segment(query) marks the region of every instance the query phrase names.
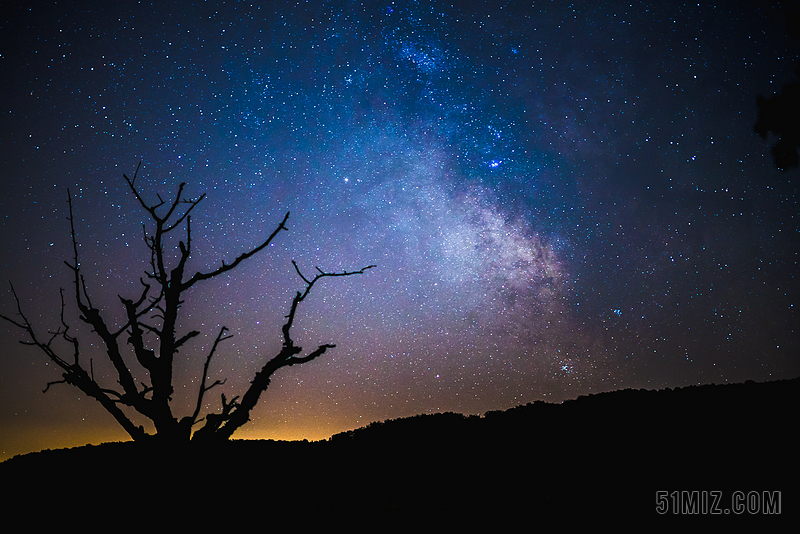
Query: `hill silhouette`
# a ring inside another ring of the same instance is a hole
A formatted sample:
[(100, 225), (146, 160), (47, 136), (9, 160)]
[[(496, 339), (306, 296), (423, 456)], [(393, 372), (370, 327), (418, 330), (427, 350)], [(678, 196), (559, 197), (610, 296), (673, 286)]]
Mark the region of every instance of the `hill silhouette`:
[(205, 503), (225, 507), (228, 501), (241, 510), (267, 508), (322, 517), (421, 517), (530, 519), (546, 515), (663, 518), (655, 512), (656, 491), (720, 491), (727, 507), (732, 491), (781, 491), (783, 520), (797, 502), (798, 456), (796, 442), (798, 379), (773, 382), (695, 386), (655, 391), (631, 389), (585, 396), (558, 405), (539, 401), (507, 410), (471, 416), (448, 412), (378, 422), (316, 442), (235, 440), (216, 447), (163, 449), (130, 442), (48, 451), (18, 456), (0, 464), (0, 479), (7, 494), (2, 505), (17, 512), (42, 506), (42, 495), (58, 495), (48, 509), (74, 510), (83, 507), (124, 511), (139, 507), (151, 513), (174, 514), (182, 501), (202, 515)]

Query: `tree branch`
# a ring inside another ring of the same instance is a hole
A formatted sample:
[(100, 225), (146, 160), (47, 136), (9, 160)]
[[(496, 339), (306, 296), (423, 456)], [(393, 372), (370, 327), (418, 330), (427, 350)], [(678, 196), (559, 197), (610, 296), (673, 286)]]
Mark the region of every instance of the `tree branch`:
[(293, 324), (298, 305), (307, 297), (315, 283), (319, 280), (326, 277), (341, 277), (362, 274), (367, 270), (376, 267), (376, 265), (370, 265), (359, 270), (355, 271), (345, 271), (338, 273), (328, 273), (323, 271), (317, 266), (318, 273), (314, 278), (310, 280), (302, 274), (296, 262), (292, 260), (294, 266), (297, 273), (306, 284), (306, 288), (304, 292), (297, 292), (290, 308), (290, 313), (286, 316), (287, 320), (282, 329), (284, 337), (284, 346), (291, 346), (293, 342), (290, 337), (290, 330)]
[[(114, 333), (110, 332), (99, 310), (93, 307), (89, 298), (84, 279), (80, 271), (80, 261), (78, 251), (78, 244), (74, 221), (73, 205), (71, 195), (68, 189), (68, 216), (73, 252), (73, 265), (67, 264), (73, 272), (73, 278), (76, 305), (81, 313), (80, 319), (90, 325), (105, 344), (107, 356), (117, 372), (119, 382), (125, 393), (126, 402), (135, 406), (141, 413), (148, 414), (148, 408), (143, 397), (138, 394), (133, 376), (124, 361), (120, 352), (118, 341), (118, 336), (123, 330), (119, 330)], [(132, 315), (126, 305), (129, 321), (134, 323), (138, 316), (134, 307)], [(145, 290), (138, 300), (140, 304), (145, 300), (149, 286), (146, 285)], [(101, 389), (93, 379), (89, 378), (99, 392)]]
[(10, 283), (12, 294), (16, 302), (17, 314), (22, 321), (15, 320), (0, 313), (0, 317), (15, 326), (23, 330), (29, 337), (31, 341), (20, 340), (20, 344), (37, 347), (45, 353), (48, 358), (64, 370), (68, 370), (71, 366), (53, 350), (52, 344), (56, 336), (51, 337), (47, 342), (40, 341), (37, 337), (34, 329), (22, 309), (21, 303), (13, 285)]
[(202, 406), (202, 402), (204, 394), (215, 386), (223, 384), (225, 381), (221, 381), (217, 380), (208, 387), (206, 385), (207, 376), (210, 363), (220, 342), (231, 338), (231, 335), (225, 336), (227, 328), (223, 326), (217, 336), (205, 361), (201, 382), (196, 405), (193, 415), (191, 417), (191, 425), (194, 425), (200, 412)]
[(183, 284), (182, 290), (187, 289), (199, 281), (209, 279), (215, 277), (233, 269), (242, 262), (268, 246), (281, 230), (289, 231), (286, 224), (290, 214), (288, 211), (283, 220), (267, 239), (261, 244), (255, 248), (238, 256), (231, 264), (227, 264), (223, 261), (222, 266), (215, 270), (207, 273), (198, 272)]
[[(64, 330), (59, 329), (47, 342), (40, 341), (37, 337), (34, 329), (22, 310), (20, 301), (12, 285), (12, 290), (21, 322), (2, 315), (0, 317), (26, 332), (30, 340), (22, 342), (23, 344), (37, 347), (53, 362), (63, 370), (62, 380), (49, 382), (43, 391), (47, 392), (52, 385), (66, 383), (73, 385), (89, 396), (96, 399), (117, 421), (129, 434), (134, 439), (141, 439), (146, 435), (142, 427), (136, 427), (132, 422), (116, 405), (116, 401), (109, 397), (106, 390), (100, 387), (79, 363), (79, 346), (76, 339), (67, 333), (67, 328), (63, 320)], [(60, 336), (73, 346), (75, 363), (70, 364), (63, 358), (58, 355), (52, 346), (53, 341)]]
[(52, 385), (67, 383), (67, 379), (63, 379), (61, 380), (49, 382), (47, 383), (45, 389), (41, 392), (43, 393), (47, 393), (47, 392)]
[(305, 277), (293, 260), (295, 269), (300, 277), (307, 284), (303, 292), (298, 291), (293, 299), (287, 319), (282, 328), (284, 339), (283, 347), (277, 355), (268, 361), (255, 376), (238, 406), (226, 413), (220, 414), (208, 414), (205, 426), (194, 435), (199, 439), (228, 439), (239, 428), (249, 420), (249, 414), (257, 403), (262, 393), (268, 388), (273, 374), (278, 370), (283, 367), (306, 363), (319, 357), (336, 345), (330, 344), (320, 345), (316, 350), (303, 357), (297, 357), (303, 348), (295, 346), (291, 338), (290, 333), (299, 304), (309, 295), (311, 289), (317, 281), (325, 277), (339, 277), (360, 274), (376, 266), (371, 265), (356, 271), (345, 271), (338, 273), (327, 273), (317, 267), (318, 274), (312, 279)]

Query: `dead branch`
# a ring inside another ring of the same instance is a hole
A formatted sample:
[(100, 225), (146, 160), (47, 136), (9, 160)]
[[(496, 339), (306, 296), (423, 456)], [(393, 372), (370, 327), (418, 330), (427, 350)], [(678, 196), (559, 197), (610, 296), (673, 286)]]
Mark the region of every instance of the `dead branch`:
[(206, 425), (197, 432), (195, 436), (199, 439), (228, 439), (236, 430), (249, 421), (249, 413), (256, 405), (261, 395), (268, 387), (271, 382), (272, 375), (280, 368), (309, 362), (321, 356), (329, 349), (336, 346), (332, 344), (325, 344), (303, 357), (295, 356), (303, 351), (301, 347), (295, 346), (290, 333), (299, 304), (309, 295), (311, 289), (318, 280), (327, 277), (339, 277), (360, 274), (376, 266), (371, 265), (355, 271), (345, 271), (338, 273), (327, 273), (318, 268), (318, 274), (312, 279), (305, 277), (293, 260), (295, 269), (300, 277), (307, 284), (303, 292), (298, 291), (293, 299), (287, 319), (282, 328), (284, 338), (283, 347), (277, 355), (268, 361), (255, 376), (237, 407), (225, 411), (221, 414), (209, 414), (206, 418)]
[[(193, 415), (191, 417), (191, 421), (192, 425), (196, 422), (202, 406), (202, 402), (204, 394), (215, 386), (224, 384), (225, 381), (217, 380), (209, 386), (206, 386), (206, 381), (211, 360), (213, 357), (220, 342), (229, 339), (234, 336), (224, 334), (228, 330), (224, 325), (220, 330), (205, 361), (201, 382), (196, 405)], [(224, 395), (223, 397), (223, 406), (224, 404)]]
[(263, 243), (253, 249), (238, 256), (231, 264), (227, 264), (223, 261), (222, 266), (215, 270), (207, 273), (198, 272), (183, 284), (182, 290), (188, 289), (198, 281), (213, 278), (233, 269), (246, 259), (252, 256), (269, 245), (281, 230), (288, 231), (286, 224), (290, 214), (288, 211), (279, 225)]

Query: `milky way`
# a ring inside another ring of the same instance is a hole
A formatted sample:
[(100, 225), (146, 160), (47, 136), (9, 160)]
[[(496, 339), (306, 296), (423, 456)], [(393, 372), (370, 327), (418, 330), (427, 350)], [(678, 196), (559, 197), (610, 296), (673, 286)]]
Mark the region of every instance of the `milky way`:
[[(148, 259), (140, 233), (145, 218), (121, 179), (142, 161), (141, 182), (152, 199), (173, 193), (184, 180), (190, 197), (208, 193), (195, 214), (193, 270), (213, 268), (261, 242), (290, 210), (289, 229), (264, 253), (188, 295), (182, 327), (204, 333), (177, 364), (177, 403), (191, 404), (206, 352), (222, 324), (232, 331), (210, 370), (229, 396), (241, 394), (257, 368), (280, 347), (280, 325), (299, 282), (290, 260), (307, 272), (378, 266), (360, 276), (324, 281), (298, 316), (297, 343), (338, 345), (322, 360), (285, 370), (274, 382), (241, 437), (318, 439), (377, 420), (437, 411), (481, 413), (542, 399), (554, 401), (615, 389), (787, 378), (798, 375), (796, 174), (776, 171), (766, 143), (753, 133), (756, 94), (772, 95), (792, 77), (799, 45), (788, 36), (781, 8), (579, 2), (402, 2), (270, 2), (43, 5), (3, 9), (2, 79), (2, 270), (43, 332), (58, 324), (58, 287), (69, 285), (66, 190), (74, 195), (83, 264), (92, 296), (120, 320), (117, 294), (134, 295)], [(63, 385), (39, 392), (59, 375), (40, 355), (14, 343), (20, 333), (3, 326), (0, 371), (3, 454), (125, 437), (99, 409)], [(14, 301), (6, 284), (0, 305), (13, 311)], [(114, 379), (95, 352), (95, 372)], [(218, 410), (219, 398), (208, 396), (207, 409)]]

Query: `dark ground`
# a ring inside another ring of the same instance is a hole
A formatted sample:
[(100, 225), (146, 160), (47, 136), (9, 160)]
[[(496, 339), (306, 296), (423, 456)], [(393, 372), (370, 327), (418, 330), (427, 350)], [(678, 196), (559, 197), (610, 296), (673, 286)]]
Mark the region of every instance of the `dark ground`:
[[(479, 417), (448, 413), (393, 420), (337, 435), (324, 442), (233, 441), (214, 449), (145, 447), (135, 443), (115, 443), (21, 455), (0, 464), (4, 517), (25, 517), (39, 525), (80, 523), (80, 517), (104, 518), (99, 522), (130, 522), (133, 529), (165, 521), (175, 525), (223, 528), (248, 525), (251, 520), (266, 527), (279, 518), (293, 525), (346, 523), (375, 527), (432, 520), (445, 524), (487, 524), (532, 529), (543, 518), (555, 519), (564, 527), (609, 520), (643, 526), (661, 524), (761, 526), (795, 524), (799, 501), (797, 415), (799, 379), (787, 381), (716, 386), (700, 386), (661, 391), (627, 390), (584, 397), (558, 405), (539, 402)], [(732, 510), (736, 492), (780, 492), (780, 515), (763, 515), (766, 508), (776, 511), (775, 502), (743, 501), (744, 514)], [(718, 490), (720, 515), (672, 512), (708, 512)], [(667, 491), (662, 501), (668, 514), (656, 513), (657, 491)], [(699, 492), (695, 508), (691, 500), (693, 491)]]

